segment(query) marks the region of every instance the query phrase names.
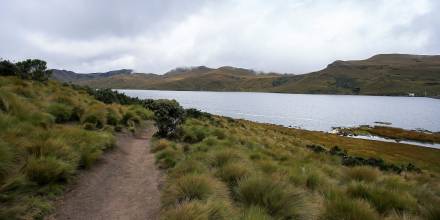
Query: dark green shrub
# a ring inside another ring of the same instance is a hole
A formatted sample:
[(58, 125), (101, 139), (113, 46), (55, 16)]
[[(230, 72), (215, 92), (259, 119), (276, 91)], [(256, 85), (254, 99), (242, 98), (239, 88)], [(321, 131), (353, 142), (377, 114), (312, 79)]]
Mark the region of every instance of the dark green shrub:
[(1, 60), (0, 63), (0, 76), (12, 76), (17, 75), (17, 72), (18, 70), (15, 64), (7, 60)]
[(174, 136), (176, 132), (179, 125), (183, 122), (184, 118), (184, 109), (180, 106), (178, 102), (174, 100), (158, 100), (154, 103), (153, 108), (155, 116), (156, 126), (157, 124), (158, 130), (157, 135), (161, 137), (169, 137)]
[(49, 69), (47, 71), (46, 62), (41, 60), (35, 59), (27, 59), (27, 60), (16, 63), (16, 65), (18, 69), (18, 75), (23, 79), (30, 79), (39, 81), (44, 82), (48, 80), (52, 73)]
[(197, 109), (191, 108), (187, 109), (186, 108), (185, 113), (186, 117), (199, 118), (211, 118), (211, 114), (204, 112), (201, 111)]

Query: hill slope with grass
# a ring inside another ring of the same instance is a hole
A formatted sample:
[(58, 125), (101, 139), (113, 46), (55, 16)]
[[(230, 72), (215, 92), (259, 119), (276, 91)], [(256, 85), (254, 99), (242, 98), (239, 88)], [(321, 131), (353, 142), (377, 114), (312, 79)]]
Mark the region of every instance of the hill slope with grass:
[[(67, 85), (62, 85), (58, 82), (42, 80), (31, 80), (26, 77), (8, 76), (0, 76), (0, 219), (38, 219), (53, 211), (53, 199), (62, 193), (67, 183), (71, 182), (79, 170), (89, 168), (106, 150), (114, 147), (115, 143), (114, 132), (122, 130), (134, 130), (141, 120), (152, 119), (153, 113), (145, 108), (133, 105), (107, 104), (97, 100), (86, 91)], [(14, 73), (0, 71), (1, 75), (14, 75)]]
[[(122, 72), (118, 74), (101, 74), (102, 76), (85, 77), (87, 74), (76, 74), (72, 72), (68, 74), (64, 71), (54, 71), (54, 77), (59, 80), (99, 88), (134, 89), (181, 90), (208, 91), (247, 91), (270, 92), (315, 94), (350, 94), (373, 95), (407, 95), (414, 92), (416, 96), (440, 96), (440, 56), (411, 55), (401, 54), (380, 54), (365, 60), (349, 61), (336, 61), (328, 65), (325, 69), (315, 72), (300, 75), (269, 73), (262, 74), (246, 69), (230, 67), (223, 67), (216, 69), (206, 67), (182, 68), (173, 70), (163, 75)], [(66, 74), (70, 76), (64, 78)]]
[(167, 176), (162, 192), (162, 219), (243, 219), (247, 220), (264, 219), (318, 219), (327, 220), (428, 219), (432, 220), (440, 218), (440, 209), (438, 205), (440, 201), (439, 174), (439, 162), (440, 150), (419, 147), (401, 144), (353, 139), (320, 132), (313, 132), (208, 115), (188, 118), (183, 124), (178, 135), (168, 139), (156, 139), (153, 146), (158, 166), (166, 171)]

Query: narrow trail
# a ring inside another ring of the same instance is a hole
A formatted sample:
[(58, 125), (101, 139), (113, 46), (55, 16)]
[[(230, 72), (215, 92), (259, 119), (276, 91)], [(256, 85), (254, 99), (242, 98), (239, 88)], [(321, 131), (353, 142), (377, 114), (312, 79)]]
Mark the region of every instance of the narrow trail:
[(82, 173), (70, 191), (66, 193), (58, 203), (56, 213), (48, 219), (67, 220), (97, 220), (104, 219), (109, 220), (118, 219), (143, 220), (152, 219), (159, 219), (160, 199), (159, 186), (160, 174), (154, 163), (154, 156), (150, 151), (150, 139), (154, 131), (150, 128), (143, 130), (139, 135), (121, 134), (117, 134), (117, 148), (103, 155), (102, 159), (91, 169)]

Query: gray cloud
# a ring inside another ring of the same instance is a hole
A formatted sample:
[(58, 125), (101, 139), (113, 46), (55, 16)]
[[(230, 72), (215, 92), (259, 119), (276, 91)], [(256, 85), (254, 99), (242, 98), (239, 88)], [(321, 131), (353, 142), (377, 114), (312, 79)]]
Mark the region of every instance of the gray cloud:
[(258, 0), (226, 1), (140, 0), (121, 1), (115, 0), (79, 0), (75, 1), (61, 0), (6, 0), (1, 2), (2, 12), (0, 16), (0, 57), (18, 60), (31, 57), (44, 59), (48, 61), (50, 67), (68, 69), (81, 72), (103, 71), (119, 68), (132, 68), (141, 72), (152, 72), (161, 73), (178, 66), (206, 65), (215, 67), (229, 65), (267, 71), (302, 73), (322, 68), (328, 63), (337, 59), (362, 59), (377, 53), (409, 53), (432, 54), (439, 53), (440, 17), (436, 12), (440, 10), (440, 2), (433, 0), (379, 0), (365, 1), (345, 0), (323, 1), (325, 0), (270, 1)]

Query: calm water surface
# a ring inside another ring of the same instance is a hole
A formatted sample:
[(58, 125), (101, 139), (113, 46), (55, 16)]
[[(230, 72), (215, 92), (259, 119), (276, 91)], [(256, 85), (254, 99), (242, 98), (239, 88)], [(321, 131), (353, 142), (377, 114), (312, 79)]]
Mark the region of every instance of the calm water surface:
[(175, 99), (186, 108), (196, 108), (210, 113), (237, 118), (241, 118), (259, 122), (272, 123), (287, 126), (299, 127), (310, 130), (329, 131), (334, 127), (341, 126), (345, 127), (363, 125), (367, 124), (371, 125), (378, 121), (392, 123), (391, 126), (409, 129), (424, 129), (432, 131), (440, 131), (440, 100), (436, 99), (413, 97), (390, 97), (368, 96), (328, 95), (287, 94), (267, 93), (239, 92), (216, 92), (182, 91), (133, 90), (117, 90), (130, 96), (142, 98), (157, 99)]

